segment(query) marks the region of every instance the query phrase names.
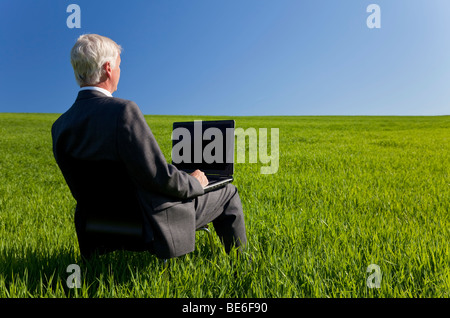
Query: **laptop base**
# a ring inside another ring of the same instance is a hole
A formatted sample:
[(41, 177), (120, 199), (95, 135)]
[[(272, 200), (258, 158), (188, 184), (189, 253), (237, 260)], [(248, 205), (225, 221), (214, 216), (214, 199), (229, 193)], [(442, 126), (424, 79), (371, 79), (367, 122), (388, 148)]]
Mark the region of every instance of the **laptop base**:
[(227, 178), (220, 178), (213, 180), (210, 181), (204, 188), (204, 192), (206, 193), (223, 187), (227, 184), (232, 182), (233, 180), (232, 176)]

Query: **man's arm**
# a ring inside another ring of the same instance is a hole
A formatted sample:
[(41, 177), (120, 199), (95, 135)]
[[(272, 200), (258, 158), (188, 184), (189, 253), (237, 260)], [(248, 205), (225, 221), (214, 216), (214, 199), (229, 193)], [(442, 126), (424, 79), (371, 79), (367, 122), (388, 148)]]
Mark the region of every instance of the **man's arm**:
[(137, 105), (133, 102), (129, 102), (124, 108), (122, 116), (119, 116), (117, 124), (117, 149), (118, 155), (124, 163), (132, 178), (144, 188), (150, 191), (159, 193), (181, 199), (185, 199), (204, 194), (202, 183), (206, 177), (202, 176), (200, 172), (196, 172), (191, 175), (179, 170), (175, 166), (168, 164), (161, 151), (157, 142)]

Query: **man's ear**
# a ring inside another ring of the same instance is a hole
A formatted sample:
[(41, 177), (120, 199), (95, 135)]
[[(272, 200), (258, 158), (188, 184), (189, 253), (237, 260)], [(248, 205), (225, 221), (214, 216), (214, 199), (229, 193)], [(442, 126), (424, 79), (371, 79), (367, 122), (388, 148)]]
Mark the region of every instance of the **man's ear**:
[(108, 78), (110, 78), (112, 73), (111, 63), (109, 61), (105, 63), (104, 63), (103, 67), (105, 72), (105, 76), (106, 74)]

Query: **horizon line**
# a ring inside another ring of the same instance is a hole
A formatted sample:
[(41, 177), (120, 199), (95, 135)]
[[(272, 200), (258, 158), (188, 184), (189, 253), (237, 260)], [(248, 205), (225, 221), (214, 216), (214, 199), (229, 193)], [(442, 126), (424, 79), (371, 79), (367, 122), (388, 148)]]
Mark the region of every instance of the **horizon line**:
[[(407, 114), (310, 114), (306, 115), (294, 114), (285, 115), (287, 114), (257, 115), (228, 115), (222, 114), (218, 115), (196, 114), (147, 114), (143, 113), (144, 116), (169, 116), (176, 117), (174, 116), (209, 117), (443, 117), (450, 116), (450, 114), (427, 114), (418, 114), (414, 115), (410, 114), (406, 115)], [(61, 115), (65, 112), (19, 112), (0, 112), (0, 114), (50, 114)]]

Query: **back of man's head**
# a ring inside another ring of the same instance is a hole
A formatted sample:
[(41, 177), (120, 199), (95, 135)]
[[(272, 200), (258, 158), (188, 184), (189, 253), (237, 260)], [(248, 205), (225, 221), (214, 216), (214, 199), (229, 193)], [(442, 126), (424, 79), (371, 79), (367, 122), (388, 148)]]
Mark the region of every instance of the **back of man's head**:
[(103, 66), (106, 62), (110, 63), (112, 68), (115, 68), (115, 64), (118, 56), (123, 48), (112, 40), (106, 37), (95, 34), (86, 34), (80, 36), (71, 51), (71, 62), (77, 83), (81, 86), (95, 85), (99, 83), (104, 71)]

